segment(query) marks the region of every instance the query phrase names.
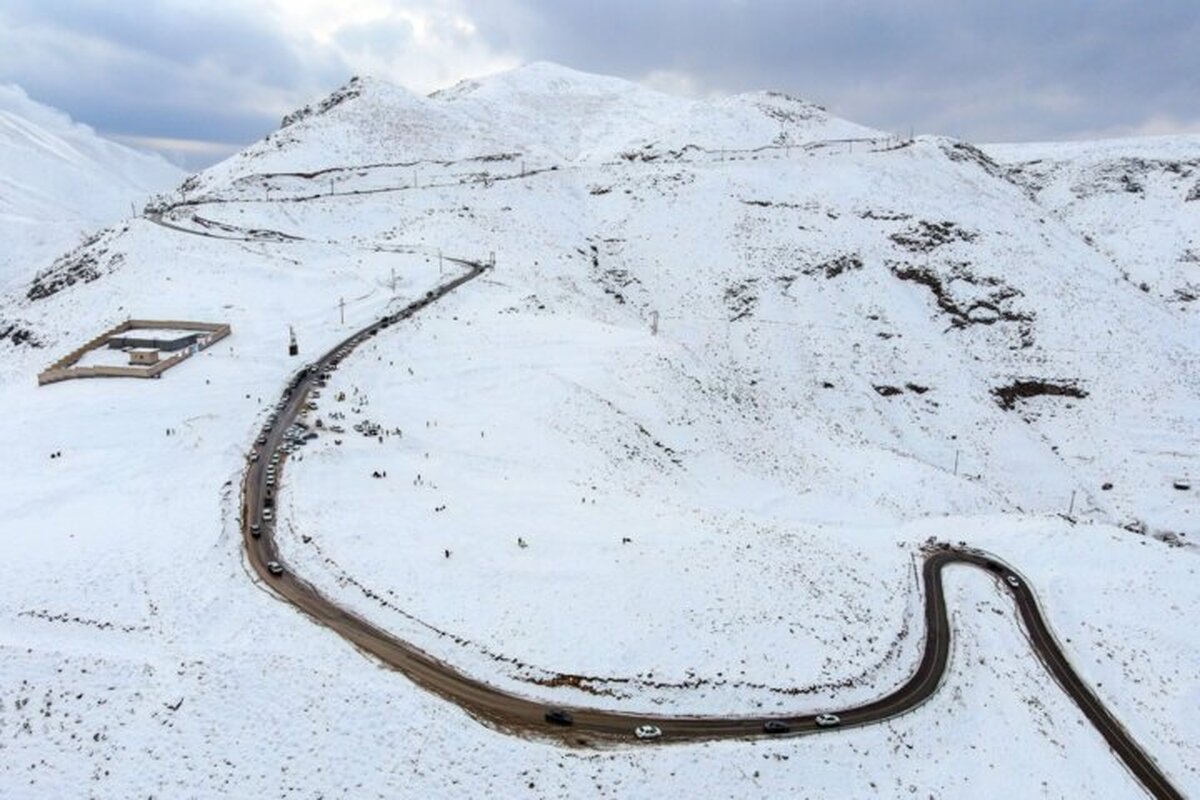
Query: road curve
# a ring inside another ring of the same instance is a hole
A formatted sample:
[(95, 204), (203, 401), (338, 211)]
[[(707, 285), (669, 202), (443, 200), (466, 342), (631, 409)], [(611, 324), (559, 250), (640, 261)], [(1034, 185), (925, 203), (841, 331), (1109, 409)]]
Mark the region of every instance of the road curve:
[[(263, 519), (264, 504), (274, 489), (268, 485), (266, 465), (284, 442), (284, 431), (300, 416), (314, 383), (354, 348), (387, 327), (407, 318), (485, 272), (488, 265), (448, 258), (466, 269), (463, 274), (437, 287), (398, 312), (382, 318), (344, 340), (296, 376), (285, 391), (281, 406), (254, 449), (259, 457), (248, 462), (243, 484), (242, 530), (249, 563), (270, 590), (312, 618), (424, 688), (463, 708), (481, 722), (508, 732), (555, 738), (577, 746), (602, 741), (636, 741), (632, 732), (638, 725), (655, 725), (663, 732), (659, 742), (808, 734), (833, 729), (819, 726), (815, 714), (770, 717), (670, 716), (566, 707), (574, 721), (569, 727), (549, 724), (544, 715), (554, 704), (510, 693), (467, 675), (337, 605), (301, 577), (286, 569), (276, 576), (268, 570), (268, 562), (282, 562), (274, 536), (274, 523)], [(1035, 595), (1026, 581), (998, 559), (971, 548), (941, 546), (927, 549), (921, 574), (925, 592), (925, 648), (915, 671), (903, 685), (864, 705), (828, 711), (838, 714), (840, 728), (860, 726), (892, 718), (918, 707), (937, 690), (946, 669), (951, 646), (951, 627), (947, 615), (942, 574), (947, 565), (968, 565), (990, 572), (1012, 594), (1032, 647), (1046, 668), (1152, 797), (1176, 799), (1182, 795), (1075, 672), (1042, 617)], [(787, 726), (784, 733), (768, 734), (763, 730), (768, 720)], [(280, 481), (287, 454), (282, 455), (273, 480)]]

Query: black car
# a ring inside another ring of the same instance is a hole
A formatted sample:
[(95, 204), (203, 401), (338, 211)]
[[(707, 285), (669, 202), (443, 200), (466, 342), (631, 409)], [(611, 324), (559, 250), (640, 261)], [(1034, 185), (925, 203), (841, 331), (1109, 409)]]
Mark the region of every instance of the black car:
[(573, 716), (567, 711), (560, 709), (552, 709), (545, 712), (544, 718), (547, 723), (554, 725), (565, 726), (569, 726), (573, 724)]
[(254, 538), (259, 538), (261, 535), (261, 527), (259, 523), (253, 523), (251, 526), (251, 533)]
[(764, 732), (770, 734), (784, 734), (790, 732), (791, 728), (788, 723), (778, 720), (769, 720), (764, 723), (763, 728)]

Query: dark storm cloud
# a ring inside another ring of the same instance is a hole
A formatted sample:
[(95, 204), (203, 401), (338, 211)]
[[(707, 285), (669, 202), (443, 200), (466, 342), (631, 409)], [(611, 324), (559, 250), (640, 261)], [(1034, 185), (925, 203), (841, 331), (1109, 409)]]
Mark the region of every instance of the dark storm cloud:
[(484, 36), (522, 55), (564, 62), (582, 69), (636, 77), (665, 69), (685, 74), (703, 88), (726, 90), (777, 88), (812, 98), (857, 121), (893, 129), (909, 127), (985, 139), (1084, 135), (1107, 130), (1135, 129), (1154, 120), (1194, 126), (1200, 119), (1200, 4), (1193, 0), (1054, 0), (864, 2), (816, 0), (623, 3), (598, 3), (581, 0), (526, 0), (520, 3), (485, 3), (476, 20)]

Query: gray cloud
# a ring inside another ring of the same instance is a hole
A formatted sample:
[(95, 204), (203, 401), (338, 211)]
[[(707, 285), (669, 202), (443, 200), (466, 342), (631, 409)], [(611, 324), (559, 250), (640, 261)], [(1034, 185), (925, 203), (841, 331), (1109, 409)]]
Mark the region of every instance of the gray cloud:
[[(978, 140), (1057, 138), (1163, 130), (1200, 130), (1200, 6), (1192, 0), (1005, 0), (916, 0), (880, 2), (861, 0), (658, 0), (652, 3), (616, 0), (391, 0), (391, 11), (372, 21), (351, 21), (322, 38), (282, 26), (260, 3), (214, 1), (203, 5), (183, 0), (114, 3), (101, 0), (8, 0), (0, 8), (0, 81), (20, 83), (32, 95), (111, 135), (147, 140), (163, 138), (244, 144), (274, 128), (281, 114), (330, 90), (356, 72), (384, 71), (404, 83), (451, 82), (498, 60), (553, 60), (584, 70), (691, 86), (702, 92), (776, 88), (811, 99), (850, 119), (881, 128), (943, 133)], [(424, 28), (413, 25), (413, 14), (423, 15)], [(193, 167), (213, 156), (194, 155)]]
[(1200, 6), (1191, 0), (1146, 3), (1135, 0), (910, 0), (906, 2), (864, 2), (860, 0), (720, 0), (703, 4), (669, 0), (652, 3), (595, 3), (584, 0), (527, 0), (516, 7), (512, 2), (486, 2), (477, 20), (486, 36), (523, 55), (561, 61), (583, 69), (636, 77), (665, 69), (687, 74), (702, 88), (725, 90), (777, 88), (811, 98), (854, 120), (894, 130), (908, 127), (981, 139), (1080, 136), (1107, 130), (1133, 129), (1155, 118), (1200, 125)]
[[(340, 59), (315, 47), (306, 48), (270, 27), (266, 16), (233, 6), (200, 7), (175, 0), (143, 4), (66, 0), (52, 4), (13, 0), (0, 8), (0, 80), (21, 84), (35, 100), (64, 109), (77, 119), (117, 138), (156, 137), (245, 144), (275, 127), (281, 114), (312, 96), (344, 81), (351, 68)], [(203, 163), (209, 158), (202, 155), (193, 160)]]

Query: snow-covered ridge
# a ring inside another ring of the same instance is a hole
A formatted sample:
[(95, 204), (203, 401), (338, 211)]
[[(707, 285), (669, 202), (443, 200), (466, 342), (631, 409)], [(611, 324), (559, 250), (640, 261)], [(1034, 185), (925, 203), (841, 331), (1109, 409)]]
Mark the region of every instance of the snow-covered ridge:
[(109, 225), (134, 213), (148, 195), (177, 184), (185, 173), (157, 156), (144, 154), (98, 136), (90, 127), (72, 121), (66, 114), (31, 100), (18, 86), (0, 85), (0, 237), (6, 245), (0, 253), (0, 289), (21, 277), (27, 278), (77, 242), (81, 235)]
[[(289, 170), (312, 171), (335, 162), (344, 165), (456, 160), (493, 152), (519, 152), (531, 162), (577, 163), (610, 160), (625, 152), (651, 146), (664, 150), (692, 147), (715, 150), (782, 144), (800, 145), (818, 139), (878, 137), (879, 132), (832, 117), (819, 107), (778, 93), (756, 92), (710, 101), (688, 99), (662, 93), (629, 81), (586, 74), (553, 64), (537, 63), (481, 80), (469, 80), (425, 98), (378, 78), (357, 77), (321, 101), (286, 116), (283, 128), (206, 173), (202, 186), (217, 186), (238, 174)], [(323, 144), (320, 152), (306, 146), (317, 139)]]

